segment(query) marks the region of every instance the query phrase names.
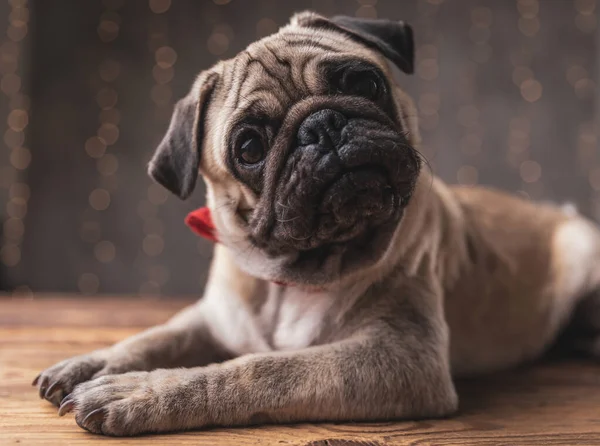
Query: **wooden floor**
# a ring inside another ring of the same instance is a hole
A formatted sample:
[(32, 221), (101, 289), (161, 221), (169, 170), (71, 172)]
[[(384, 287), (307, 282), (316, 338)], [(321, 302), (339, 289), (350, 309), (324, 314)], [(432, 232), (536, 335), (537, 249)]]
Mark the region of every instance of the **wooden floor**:
[(448, 420), (372, 424), (332, 424), (273, 426), (244, 429), (221, 429), (127, 439), (106, 438), (86, 433), (76, 425), (71, 415), (59, 418), (54, 407), (39, 398), (31, 385), (32, 379), (43, 369), (64, 358), (104, 346), (124, 338), (147, 326), (161, 322), (187, 303), (182, 301), (154, 301), (131, 299), (105, 299), (93, 302), (82, 299), (40, 298), (33, 300), (16, 300), (0, 297), (0, 445), (157, 444), (198, 445), (397, 445), (490, 445), (494, 444), (533, 445), (600, 444), (600, 364), (572, 361), (548, 362), (522, 370), (465, 383), (459, 383), (461, 414)]

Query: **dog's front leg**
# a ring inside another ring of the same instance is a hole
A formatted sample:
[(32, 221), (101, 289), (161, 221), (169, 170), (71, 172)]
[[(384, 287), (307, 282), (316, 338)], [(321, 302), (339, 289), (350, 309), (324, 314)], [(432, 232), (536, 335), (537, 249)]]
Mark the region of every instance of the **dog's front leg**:
[[(206, 288), (205, 297), (199, 302), (185, 309), (164, 324), (146, 330), (113, 346), (64, 360), (45, 370), (33, 381), (38, 387), (40, 396), (58, 406), (63, 398), (70, 393), (77, 384), (105, 375), (118, 374), (134, 371), (150, 371), (158, 368), (191, 367), (200, 366), (229, 359), (233, 356), (213, 337), (214, 317), (206, 305), (209, 301), (222, 300), (225, 294), (238, 295), (245, 292), (251, 292), (256, 283), (232, 266), (225, 250), (217, 248), (213, 259), (212, 272)], [(228, 275), (216, 273), (228, 270)]]
[(408, 314), (412, 321), (390, 324), (380, 321), (345, 340), (292, 352), (277, 352), (248, 355), (219, 364), (193, 369), (157, 370), (152, 372), (107, 376), (79, 385), (61, 407), (61, 415), (74, 409), (77, 423), (92, 432), (119, 436), (197, 428), (212, 425), (244, 425), (265, 422), (295, 422), (325, 420), (372, 420), (442, 416), (452, 413), (457, 408), (457, 398), (450, 375), (447, 357), (447, 336), (439, 331), (439, 323), (421, 326), (423, 318)]
[(35, 379), (34, 384), (38, 386), (40, 396), (58, 406), (63, 398), (78, 384), (100, 376), (141, 370), (148, 371), (153, 369), (186, 366), (196, 366), (227, 359), (225, 352), (212, 338), (205, 322), (201, 304), (197, 304), (187, 308), (166, 323), (144, 331), (112, 346), (64, 360), (45, 370)]

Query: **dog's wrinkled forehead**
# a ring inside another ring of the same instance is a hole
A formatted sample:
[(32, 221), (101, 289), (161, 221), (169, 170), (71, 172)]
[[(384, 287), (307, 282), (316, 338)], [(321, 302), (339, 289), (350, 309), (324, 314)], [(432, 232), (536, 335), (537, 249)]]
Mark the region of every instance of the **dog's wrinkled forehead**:
[(261, 119), (275, 123), (283, 117), (291, 105), (304, 97), (327, 94), (328, 85), (323, 75), (325, 66), (353, 59), (368, 62), (382, 70), (389, 77), (386, 59), (403, 71), (411, 74), (413, 70), (414, 48), (411, 28), (402, 22), (336, 17), (330, 19), (308, 12), (296, 14), (289, 24), (273, 35), (252, 44), (233, 59), (220, 63), (200, 74), (189, 94), (177, 104), (168, 130), (149, 165), (149, 174), (156, 181), (180, 197), (185, 199), (194, 188), (201, 162), (206, 161), (216, 167), (225, 168), (222, 153), (225, 140), (234, 123), (242, 119)]
[[(283, 114), (289, 104), (305, 96), (327, 93), (328, 85), (323, 77), (325, 65), (361, 60), (377, 66), (390, 75), (384, 58), (389, 58), (402, 70), (408, 73), (413, 72), (412, 34), (408, 26), (399, 22), (375, 21), (338, 17), (329, 20), (312, 13), (303, 13), (295, 15), (289, 24), (276, 33), (250, 45), (247, 49), (225, 64), (229, 97), (228, 106), (238, 110), (250, 106), (272, 115)], [(392, 27), (402, 36), (396, 38), (397, 49), (393, 49), (379, 37), (368, 33), (393, 34)]]
[(338, 33), (329, 32), (325, 36), (323, 31), (307, 28), (299, 28), (288, 26), (279, 31), (279, 33), (254, 43), (232, 60), (227, 62), (225, 71), (230, 79), (225, 103), (228, 110), (235, 110), (238, 114), (252, 115), (256, 114), (275, 119), (285, 114), (291, 104), (307, 96), (325, 94), (329, 91), (325, 71), (327, 67), (353, 60), (364, 60), (385, 70), (383, 60), (370, 50)]

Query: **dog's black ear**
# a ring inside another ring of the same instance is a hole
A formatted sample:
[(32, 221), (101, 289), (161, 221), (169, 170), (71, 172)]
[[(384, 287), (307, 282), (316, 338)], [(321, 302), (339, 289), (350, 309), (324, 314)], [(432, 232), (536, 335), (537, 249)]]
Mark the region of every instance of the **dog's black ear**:
[(380, 19), (365, 19), (346, 16), (336, 16), (329, 19), (311, 12), (302, 12), (292, 17), (292, 23), (313, 28), (324, 28), (341, 32), (367, 46), (380, 52), (395, 64), (399, 69), (408, 74), (412, 74), (414, 70), (414, 44), (412, 28), (407, 24), (401, 21), (395, 21)]
[(184, 98), (177, 102), (166, 134), (156, 150), (148, 166), (148, 173), (152, 179), (182, 199), (187, 198), (194, 189), (197, 179), (204, 133), (204, 122), (207, 108), (219, 75), (211, 71), (202, 74), (196, 81), (189, 94)]

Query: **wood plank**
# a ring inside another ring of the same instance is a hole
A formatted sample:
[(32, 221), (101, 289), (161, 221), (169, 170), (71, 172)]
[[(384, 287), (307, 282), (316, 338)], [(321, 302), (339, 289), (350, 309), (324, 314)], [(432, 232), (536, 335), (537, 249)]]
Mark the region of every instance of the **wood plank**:
[(163, 322), (181, 308), (194, 302), (190, 299), (140, 298), (126, 298), (115, 296), (105, 296), (94, 299), (59, 296), (54, 295), (32, 298), (11, 297), (0, 295), (0, 326), (85, 326), (100, 326), (147, 327)]
[(185, 301), (170, 301), (145, 302), (135, 299), (113, 298), (95, 301), (62, 299), (47, 299), (18, 302), (7, 299), (0, 300), (0, 444), (43, 445), (115, 444), (246, 445), (339, 445), (343, 444), (400, 445), (476, 445), (508, 444), (531, 445), (600, 444), (600, 372), (598, 364), (579, 361), (547, 361), (534, 366), (481, 379), (458, 383), (461, 400), (461, 413), (451, 419), (405, 422), (336, 424), (331, 423), (241, 428), (222, 428), (168, 435), (151, 436), (129, 439), (112, 439), (89, 434), (77, 427), (71, 415), (59, 419), (52, 405), (39, 399), (30, 384), (34, 376), (42, 369), (62, 359), (113, 343), (140, 330), (142, 326), (160, 322), (189, 302)]

